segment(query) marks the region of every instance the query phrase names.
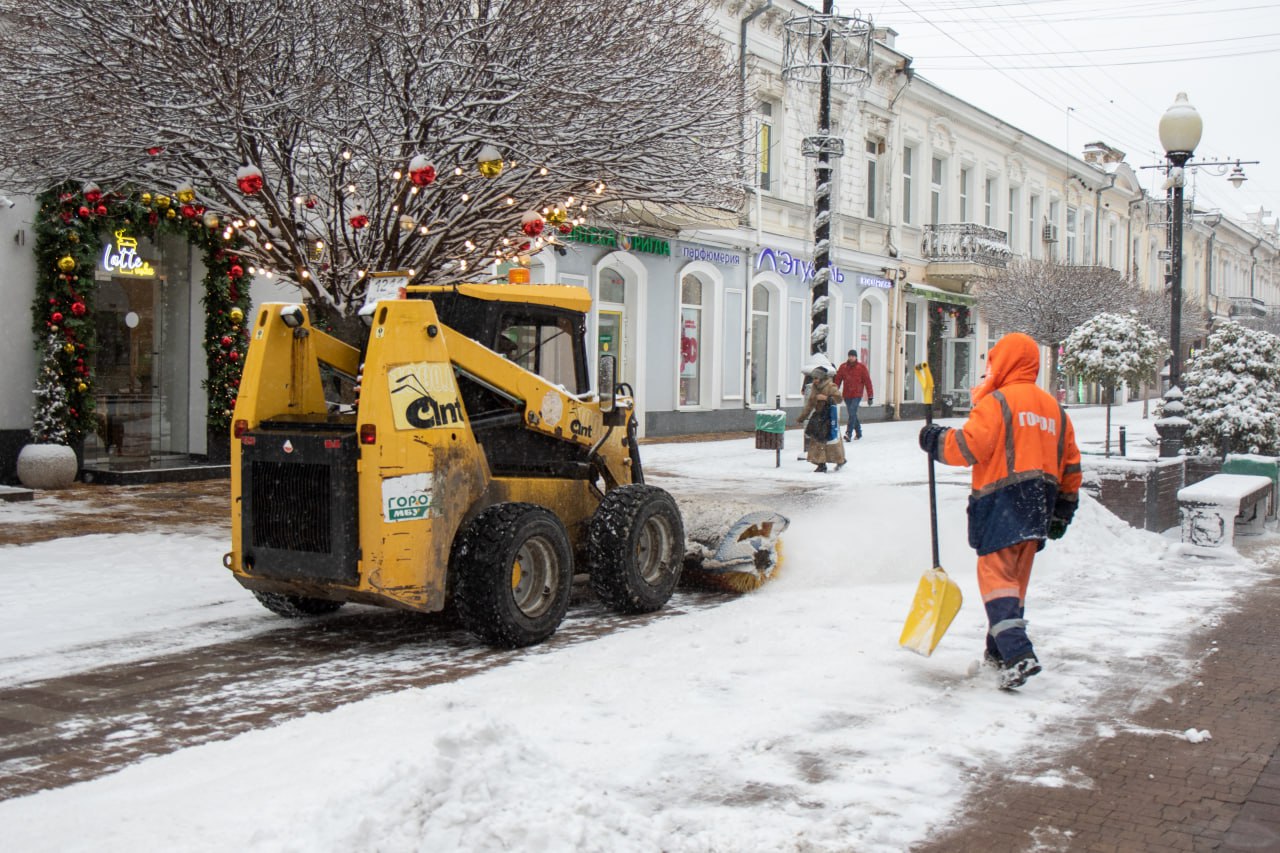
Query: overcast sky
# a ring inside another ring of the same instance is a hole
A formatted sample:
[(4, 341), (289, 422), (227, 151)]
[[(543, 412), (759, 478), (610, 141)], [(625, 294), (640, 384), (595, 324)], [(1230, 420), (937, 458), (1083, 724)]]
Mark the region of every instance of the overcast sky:
[[(837, 9), (897, 30), (897, 47), (912, 57), (915, 70), (946, 90), (1048, 142), (1078, 156), (1086, 143), (1100, 139), (1125, 151), (1132, 167), (1161, 162), (1157, 122), (1179, 91), (1185, 91), (1205, 122), (1196, 160), (1262, 160), (1261, 165), (1244, 165), (1249, 180), (1237, 191), (1222, 177), (1203, 172), (1195, 178), (1196, 206), (1242, 217), (1247, 210), (1267, 209), (1269, 221), (1280, 211), (1280, 119), (1274, 106), (1280, 89), (1280, 2), (1259, 0), (1139, 0), (1122, 5), (1106, 0), (869, 0), (860, 4), (837, 0)], [(1144, 186), (1160, 193), (1154, 170), (1146, 170)]]

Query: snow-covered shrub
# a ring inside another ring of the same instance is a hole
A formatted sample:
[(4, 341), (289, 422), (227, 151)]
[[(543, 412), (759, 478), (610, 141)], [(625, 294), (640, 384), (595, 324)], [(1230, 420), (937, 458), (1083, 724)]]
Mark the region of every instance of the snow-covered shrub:
[(1168, 352), (1163, 339), (1150, 328), (1133, 316), (1103, 312), (1079, 326), (1064, 340), (1062, 368), (1066, 372), (1111, 389), (1120, 382), (1136, 385), (1151, 375)]
[(1185, 415), (1191, 426), (1186, 437), (1187, 448), (1212, 453), (1224, 452), (1280, 454), (1280, 338), (1269, 333), (1250, 329), (1232, 321), (1219, 321), (1208, 339), (1206, 347), (1193, 359), (1183, 377)]

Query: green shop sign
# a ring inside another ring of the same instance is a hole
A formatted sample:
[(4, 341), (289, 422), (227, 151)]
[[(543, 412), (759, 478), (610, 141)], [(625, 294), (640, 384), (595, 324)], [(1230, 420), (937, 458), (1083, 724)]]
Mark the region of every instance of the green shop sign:
[(582, 243), (620, 249), (635, 252), (667, 256), (671, 255), (670, 245), (668, 241), (660, 238), (638, 235), (627, 236), (612, 230), (589, 226), (576, 226), (568, 236), (569, 240)]

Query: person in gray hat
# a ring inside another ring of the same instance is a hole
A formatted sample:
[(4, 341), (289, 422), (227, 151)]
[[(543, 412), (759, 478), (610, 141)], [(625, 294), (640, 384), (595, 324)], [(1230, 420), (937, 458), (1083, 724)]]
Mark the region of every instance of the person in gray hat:
[(816, 364), (808, 371), (812, 381), (805, 399), (805, 403), (798, 420), (801, 424), (806, 422), (805, 435), (809, 439), (807, 449), (807, 461), (816, 465), (815, 472), (824, 473), (828, 471), (828, 463), (833, 463), (837, 472), (847, 463), (839, 431), (838, 413), (842, 397), (840, 390), (833, 380), (834, 370), (827, 364)]

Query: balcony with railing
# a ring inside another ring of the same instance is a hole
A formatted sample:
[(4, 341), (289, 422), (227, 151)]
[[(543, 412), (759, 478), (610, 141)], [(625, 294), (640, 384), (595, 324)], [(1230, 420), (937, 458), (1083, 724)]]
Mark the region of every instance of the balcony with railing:
[(1232, 318), (1262, 318), (1268, 315), (1266, 303), (1261, 299), (1253, 297), (1229, 297), (1229, 303), (1228, 316)]
[(927, 264), (926, 275), (928, 279), (963, 283), (986, 274), (989, 270), (1004, 268), (1012, 254), (1006, 232), (990, 227), (969, 223), (925, 225), (923, 229), (920, 253)]

